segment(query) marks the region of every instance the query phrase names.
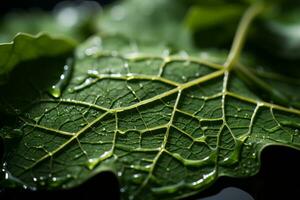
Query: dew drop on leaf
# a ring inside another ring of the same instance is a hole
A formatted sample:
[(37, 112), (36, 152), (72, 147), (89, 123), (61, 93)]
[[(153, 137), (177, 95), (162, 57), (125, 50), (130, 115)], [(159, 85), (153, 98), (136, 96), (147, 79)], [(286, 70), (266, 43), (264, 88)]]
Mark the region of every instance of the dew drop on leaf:
[(65, 64), (63, 68), (63, 73), (60, 75), (59, 80), (55, 84), (50, 87), (48, 91), (51, 96), (55, 98), (59, 98), (62, 94), (63, 89), (67, 86), (68, 82), (70, 81), (73, 70), (73, 63), (72, 59), (69, 59), (68, 58), (66, 66)]

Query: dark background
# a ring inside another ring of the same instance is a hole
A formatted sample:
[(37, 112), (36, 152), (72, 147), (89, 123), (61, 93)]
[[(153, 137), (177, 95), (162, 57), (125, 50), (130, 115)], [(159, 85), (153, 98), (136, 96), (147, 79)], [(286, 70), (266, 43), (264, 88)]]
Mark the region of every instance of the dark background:
[[(194, 197), (188, 198), (189, 200), (200, 199), (204, 197), (216, 194), (226, 187), (237, 187), (249, 193), (255, 200), (282, 199), (300, 199), (300, 161), (300, 151), (283, 147), (267, 147), (262, 154), (262, 164), (260, 172), (254, 177), (240, 179), (226, 178), (222, 177), (211, 187), (207, 190)], [(25, 199), (37, 200), (44, 199), (53, 199), (57, 198), (61, 199), (66, 198), (74, 200), (77, 199), (107, 199), (111, 200), (115, 199), (119, 199), (119, 186), (116, 177), (110, 173), (103, 173), (94, 177), (79, 187), (71, 190), (61, 191), (41, 191), (35, 192), (16, 190), (10, 190), (0, 189), (0, 200)], [(38, 7), (44, 10), (50, 10), (60, 1), (56, 0), (1, 0), (0, 5), (0, 16), (14, 10), (25, 9), (29, 9), (33, 7)], [(112, 2), (112, 0), (97, 0), (102, 5), (104, 5)], [(0, 142), (0, 147), (2, 146)]]
[[(37, 7), (42, 9), (45, 10), (50, 10), (58, 3), (62, 1), (60, 0), (1, 0), (0, 3), (0, 10), (2, 15), (13, 10), (24, 9), (29, 9), (33, 7)], [(94, 0), (96, 1), (103, 5), (104, 5), (112, 2), (116, 0)], [(72, 0), (75, 1), (81, 1), (79, 0)]]

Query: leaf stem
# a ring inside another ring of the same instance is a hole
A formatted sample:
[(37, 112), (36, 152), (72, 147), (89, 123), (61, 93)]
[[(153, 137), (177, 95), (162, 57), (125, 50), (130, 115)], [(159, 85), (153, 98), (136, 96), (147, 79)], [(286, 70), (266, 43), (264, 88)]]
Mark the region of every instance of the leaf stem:
[(264, 8), (264, 4), (260, 2), (259, 2), (252, 5), (248, 8), (240, 21), (235, 35), (233, 41), (229, 54), (225, 63), (224, 64), (225, 68), (229, 69), (230, 70), (238, 60), (239, 56), (244, 44), (245, 39), (251, 23), (255, 18), (258, 15), (262, 12)]

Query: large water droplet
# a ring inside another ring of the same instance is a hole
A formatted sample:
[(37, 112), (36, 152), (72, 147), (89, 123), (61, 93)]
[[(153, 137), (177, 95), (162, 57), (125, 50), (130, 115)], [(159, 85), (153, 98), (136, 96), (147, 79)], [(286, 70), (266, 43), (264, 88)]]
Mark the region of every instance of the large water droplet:
[(61, 95), (64, 88), (68, 83), (71, 77), (72, 73), (72, 61), (73, 63), (72, 59), (68, 59), (66, 64), (63, 69), (63, 73), (61, 74), (59, 79), (57, 83), (52, 86), (51, 87), (48, 91), (50, 95), (54, 97), (55, 98), (59, 98)]
[(59, 88), (55, 85), (54, 85), (49, 89), (49, 93), (55, 98), (59, 98), (61, 95), (61, 89)]

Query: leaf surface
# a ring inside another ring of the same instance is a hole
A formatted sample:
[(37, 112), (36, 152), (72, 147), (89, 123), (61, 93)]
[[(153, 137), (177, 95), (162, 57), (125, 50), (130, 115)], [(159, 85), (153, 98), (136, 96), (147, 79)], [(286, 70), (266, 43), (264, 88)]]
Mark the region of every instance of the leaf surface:
[[(73, 78), (60, 98), (54, 98), (41, 90), (39, 96), (32, 100), (24, 98), (20, 99), (5, 86), (1, 87), (1, 103), (14, 110), (11, 115), (14, 123), (10, 123), (8, 119), (4, 121), (5, 126), (0, 131), (6, 145), (4, 160), (5, 179), (2, 184), (24, 185), (31, 188), (68, 188), (79, 184), (99, 172), (108, 170), (114, 172), (120, 180), (122, 194), (125, 199), (178, 198), (192, 194), (209, 186), (220, 176), (244, 177), (257, 173), (260, 164), (259, 157), (261, 150), (269, 144), (283, 145), (299, 148), (300, 111), (263, 101), (244, 84), (236, 75), (234, 71), (228, 71), (220, 64), (199, 59), (188, 54), (166, 55), (167, 49), (162, 46), (139, 46), (139, 52), (128, 41), (115, 37), (103, 39), (96, 37), (77, 49)], [(29, 87), (27, 93), (35, 93), (36, 90)]]

